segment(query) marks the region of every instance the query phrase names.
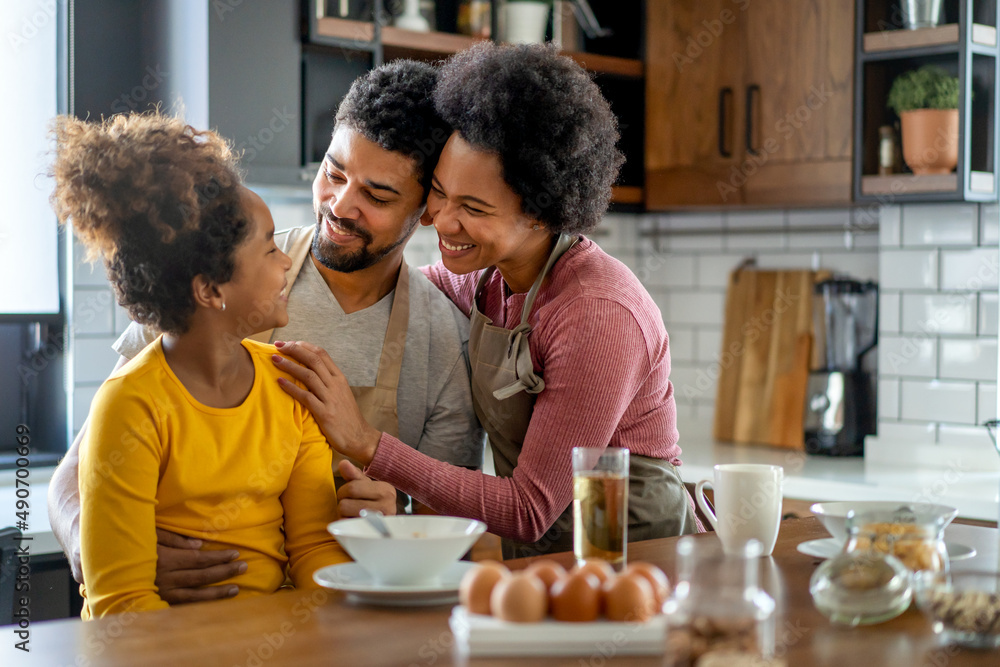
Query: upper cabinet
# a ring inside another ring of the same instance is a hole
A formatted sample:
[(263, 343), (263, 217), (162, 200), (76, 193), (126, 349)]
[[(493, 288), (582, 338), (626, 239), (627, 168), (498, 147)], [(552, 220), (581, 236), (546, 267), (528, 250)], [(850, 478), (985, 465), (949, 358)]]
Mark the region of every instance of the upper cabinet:
[(689, 206), (770, 205), (830, 205), (850, 203), (851, 190), (854, 42), (854, 3), (850, 0), (677, 0), (647, 3), (646, 116), (646, 203), (651, 210)]

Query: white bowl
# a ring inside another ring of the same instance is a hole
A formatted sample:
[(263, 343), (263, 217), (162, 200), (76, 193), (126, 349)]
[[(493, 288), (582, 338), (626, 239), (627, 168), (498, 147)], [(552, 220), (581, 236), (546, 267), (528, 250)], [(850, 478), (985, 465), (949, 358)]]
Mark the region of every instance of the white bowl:
[(842, 502), (822, 502), (811, 505), (810, 511), (817, 516), (831, 535), (841, 543), (846, 542), (847, 538), (846, 520), (848, 512), (852, 510), (856, 513), (875, 511), (891, 512), (896, 509), (903, 506), (910, 507), (916, 514), (928, 514), (943, 517), (945, 525), (949, 524), (958, 513), (957, 509), (949, 506), (927, 503), (909, 503), (902, 501), (844, 501)]
[(435, 582), (446, 569), (466, 553), (487, 528), (481, 521), (455, 517), (424, 515), (401, 515), (384, 517), (392, 538), (381, 537), (365, 519), (357, 518), (339, 520), (328, 525), (328, 529), (354, 560), (360, 565), (380, 584), (395, 586), (421, 585)]

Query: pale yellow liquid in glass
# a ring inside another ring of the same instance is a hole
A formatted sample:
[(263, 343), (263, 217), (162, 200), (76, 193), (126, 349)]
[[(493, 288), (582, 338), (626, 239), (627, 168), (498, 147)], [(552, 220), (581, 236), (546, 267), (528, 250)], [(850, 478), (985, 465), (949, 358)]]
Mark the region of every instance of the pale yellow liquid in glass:
[(600, 558), (607, 561), (619, 571), (625, 564), (627, 539), (627, 511), (626, 476), (615, 473), (589, 471), (575, 473), (573, 509), (574, 523), (574, 553), (578, 561), (588, 558)]

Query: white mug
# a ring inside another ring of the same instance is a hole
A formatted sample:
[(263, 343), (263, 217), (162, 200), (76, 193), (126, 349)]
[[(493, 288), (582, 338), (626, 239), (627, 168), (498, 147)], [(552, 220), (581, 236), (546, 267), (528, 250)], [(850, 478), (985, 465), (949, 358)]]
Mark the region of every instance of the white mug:
[[(738, 555), (744, 552), (745, 545), (752, 539), (760, 540), (763, 550), (761, 556), (771, 556), (777, 538), (781, 516), (782, 498), (783, 468), (779, 466), (756, 464), (722, 464), (714, 466), (714, 481), (704, 480), (698, 482), (695, 489), (695, 499), (721, 540), (724, 551), (728, 554)], [(715, 513), (710, 509), (703, 490), (707, 484), (714, 489)]]

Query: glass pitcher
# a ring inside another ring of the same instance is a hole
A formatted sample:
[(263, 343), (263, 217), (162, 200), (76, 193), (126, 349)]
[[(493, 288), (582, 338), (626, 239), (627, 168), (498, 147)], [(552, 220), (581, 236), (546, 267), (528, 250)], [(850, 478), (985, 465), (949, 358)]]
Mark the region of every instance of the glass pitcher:
[(674, 665), (695, 664), (701, 656), (709, 651), (732, 650), (768, 658), (773, 657), (775, 642), (775, 600), (758, 586), (758, 568), (765, 559), (760, 558), (762, 547), (759, 541), (751, 540), (740, 555), (726, 555), (718, 539), (682, 537), (677, 544), (678, 561), (676, 587), (664, 606), (669, 625), (668, 650)]
[(953, 515), (917, 509), (903, 504), (894, 510), (882, 510), (859, 513), (849, 512), (847, 519), (848, 538), (843, 553), (862, 552), (875, 552), (894, 556), (911, 572), (926, 571), (946, 573), (949, 569), (949, 560), (943, 534)]

